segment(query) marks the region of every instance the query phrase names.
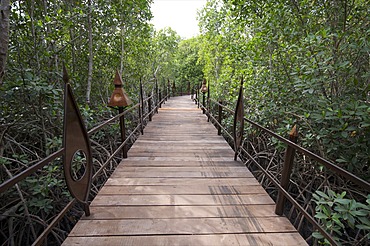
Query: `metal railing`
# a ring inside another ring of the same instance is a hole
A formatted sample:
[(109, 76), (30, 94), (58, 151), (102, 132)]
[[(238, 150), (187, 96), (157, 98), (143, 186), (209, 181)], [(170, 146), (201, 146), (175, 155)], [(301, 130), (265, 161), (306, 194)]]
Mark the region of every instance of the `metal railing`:
[[(84, 125), (73, 95), (66, 70), (64, 70), (63, 79), (65, 83), (64, 95), (65, 99), (64, 110), (65, 114), (63, 147), (45, 158), (9, 179), (0, 184), (0, 194), (15, 186), (19, 183), (37, 172), (50, 163), (58, 158), (63, 157), (64, 175), (70, 192), (73, 198), (53, 219), (46, 227), (37, 238), (32, 245), (42, 245), (45, 241), (48, 235), (57, 225), (67, 213), (78, 202), (83, 204), (86, 216), (90, 215), (89, 206), (89, 195), (91, 191), (91, 185), (107, 167), (114, 157), (121, 153), (123, 158), (127, 158), (128, 145), (134, 135), (139, 133), (144, 134), (144, 128), (147, 122), (152, 120), (152, 117), (169, 97), (167, 89), (165, 93), (166, 95), (162, 97), (162, 92), (156, 84), (156, 92), (144, 98), (142, 84), (140, 84), (139, 102), (132, 106), (126, 108), (118, 107), (119, 113), (115, 116), (88, 131)], [(98, 132), (103, 128), (119, 120), (120, 122), (120, 127), (121, 143), (118, 148), (111, 153), (106, 160), (95, 173), (92, 173), (91, 151), (89, 137)], [(86, 156), (86, 163), (84, 167), (84, 175), (78, 178), (72, 177), (71, 168), (73, 158), (77, 151), (83, 151)], [(125, 115), (136, 110), (138, 111), (139, 119), (137, 125), (126, 138)], [(68, 126), (72, 123), (75, 125)], [(83, 140), (79, 139), (86, 138)]]
[[(244, 116), (243, 101), (243, 80), (240, 85), (239, 94), (235, 110), (230, 109), (224, 104), (222, 100), (215, 100), (209, 97), (209, 87), (207, 93), (200, 94), (201, 86), (195, 87), (195, 94), (191, 97), (207, 116), (209, 122), (211, 120), (218, 130), (218, 135), (224, 134), (233, 141), (232, 146), (235, 152), (235, 157), (239, 156), (241, 160), (247, 160), (243, 163), (252, 162), (263, 173), (278, 190), (275, 211), (276, 215), (283, 215), (286, 204), (287, 199), (293, 207), (298, 210), (311, 225), (313, 229), (319, 232), (333, 245), (339, 245), (330, 233), (329, 234), (302, 205), (298, 203), (294, 197), (289, 192), (289, 187), (291, 183), (291, 176), (294, 163), (294, 159), (298, 154), (315, 161), (319, 164), (330, 170), (337, 175), (345, 179), (350, 181), (358, 187), (369, 193), (370, 191), (370, 183), (358, 177), (330, 161), (325, 159), (309, 150), (297, 145), (298, 132), (296, 126), (290, 131), (288, 140), (285, 138), (255, 122), (249, 119)], [(243, 126), (244, 122), (249, 123), (252, 128), (257, 129), (286, 145), (280, 181), (277, 179), (258, 162), (256, 157), (252, 156), (245, 148), (243, 142), (244, 127)], [(234, 122), (232, 126), (232, 134), (223, 125), (223, 116), (225, 111), (230, 114), (233, 114)], [(216, 115), (212, 111), (212, 105), (216, 106)]]

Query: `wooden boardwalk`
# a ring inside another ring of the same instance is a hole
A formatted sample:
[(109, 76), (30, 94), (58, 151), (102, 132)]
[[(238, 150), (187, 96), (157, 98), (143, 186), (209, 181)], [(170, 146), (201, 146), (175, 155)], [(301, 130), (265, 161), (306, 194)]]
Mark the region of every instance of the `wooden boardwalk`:
[(274, 214), (275, 204), (244, 165), (240, 162), (233, 161), (234, 153), (223, 138), (217, 135), (217, 131), (190, 99), (186, 96), (171, 98), (162, 108), (144, 130), (144, 135), (140, 137), (128, 153), (128, 158), (121, 163), (91, 204), (91, 216), (82, 218), (73, 229), (63, 245), (242, 245), (306, 245), (306, 243), (287, 219)]

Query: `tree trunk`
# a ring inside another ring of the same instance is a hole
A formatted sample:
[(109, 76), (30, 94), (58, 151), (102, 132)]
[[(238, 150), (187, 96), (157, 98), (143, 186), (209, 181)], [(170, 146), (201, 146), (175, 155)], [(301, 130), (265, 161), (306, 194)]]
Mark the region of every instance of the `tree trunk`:
[(9, 26), (10, 6), (10, 0), (0, 0), (0, 86), (2, 85), (4, 76), (5, 76), (5, 68), (8, 50), (9, 36)]
[(90, 0), (88, 2), (89, 7), (88, 10), (89, 11), (88, 16), (88, 35), (89, 51), (89, 55), (88, 74), (87, 84), (86, 97), (86, 103), (89, 104), (90, 104), (90, 98), (92, 81), (93, 69), (93, 48), (92, 29), (92, 22), (91, 18), (92, 14), (92, 1)]
[(124, 39), (125, 31), (124, 24), (122, 24), (121, 29), (121, 49), (120, 66), (120, 72), (121, 76), (123, 75), (124, 63), (124, 58), (125, 48)]
[[(40, 76), (41, 70), (40, 60), (39, 53), (39, 44), (38, 44), (35, 22), (35, 18), (34, 14), (35, 8), (35, 1), (33, 0), (31, 2), (30, 10), (31, 26), (31, 30), (33, 41), (33, 46), (36, 63), (37, 67), (33, 69), (37, 70), (34, 72), (38, 75), (36, 76)], [(29, 66), (32, 67), (33, 63), (30, 59), (29, 64)]]

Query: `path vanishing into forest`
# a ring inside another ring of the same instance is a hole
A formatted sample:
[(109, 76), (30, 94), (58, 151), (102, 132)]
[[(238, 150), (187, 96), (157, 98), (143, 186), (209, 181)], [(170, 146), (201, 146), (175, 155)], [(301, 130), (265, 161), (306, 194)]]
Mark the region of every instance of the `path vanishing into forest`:
[(234, 161), (234, 152), (223, 137), (217, 135), (217, 131), (202, 112), (187, 96), (172, 98), (163, 105), (144, 130), (145, 135), (140, 136), (128, 153), (128, 158), (123, 160), (90, 205), (91, 216), (81, 218), (62, 245), (230, 245), (306, 245), (305, 241), (285, 217), (276, 215), (274, 202), (241, 161)]

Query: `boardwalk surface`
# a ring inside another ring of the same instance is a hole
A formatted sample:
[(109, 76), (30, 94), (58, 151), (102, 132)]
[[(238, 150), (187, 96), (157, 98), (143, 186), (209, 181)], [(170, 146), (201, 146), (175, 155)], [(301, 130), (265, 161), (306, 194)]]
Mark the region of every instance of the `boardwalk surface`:
[(188, 97), (172, 97), (153, 118), (135, 144), (128, 153), (129, 157), (121, 163), (91, 204), (91, 216), (82, 218), (74, 228), (63, 245), (237, 245), (307, 245), (285, 217), (276, 216), (274, 212), (274, 203), (252, 175), (242, 163), (233, 161), (233, 152), (223, 138), (217, 135), (216, 130), (196, 106)]

